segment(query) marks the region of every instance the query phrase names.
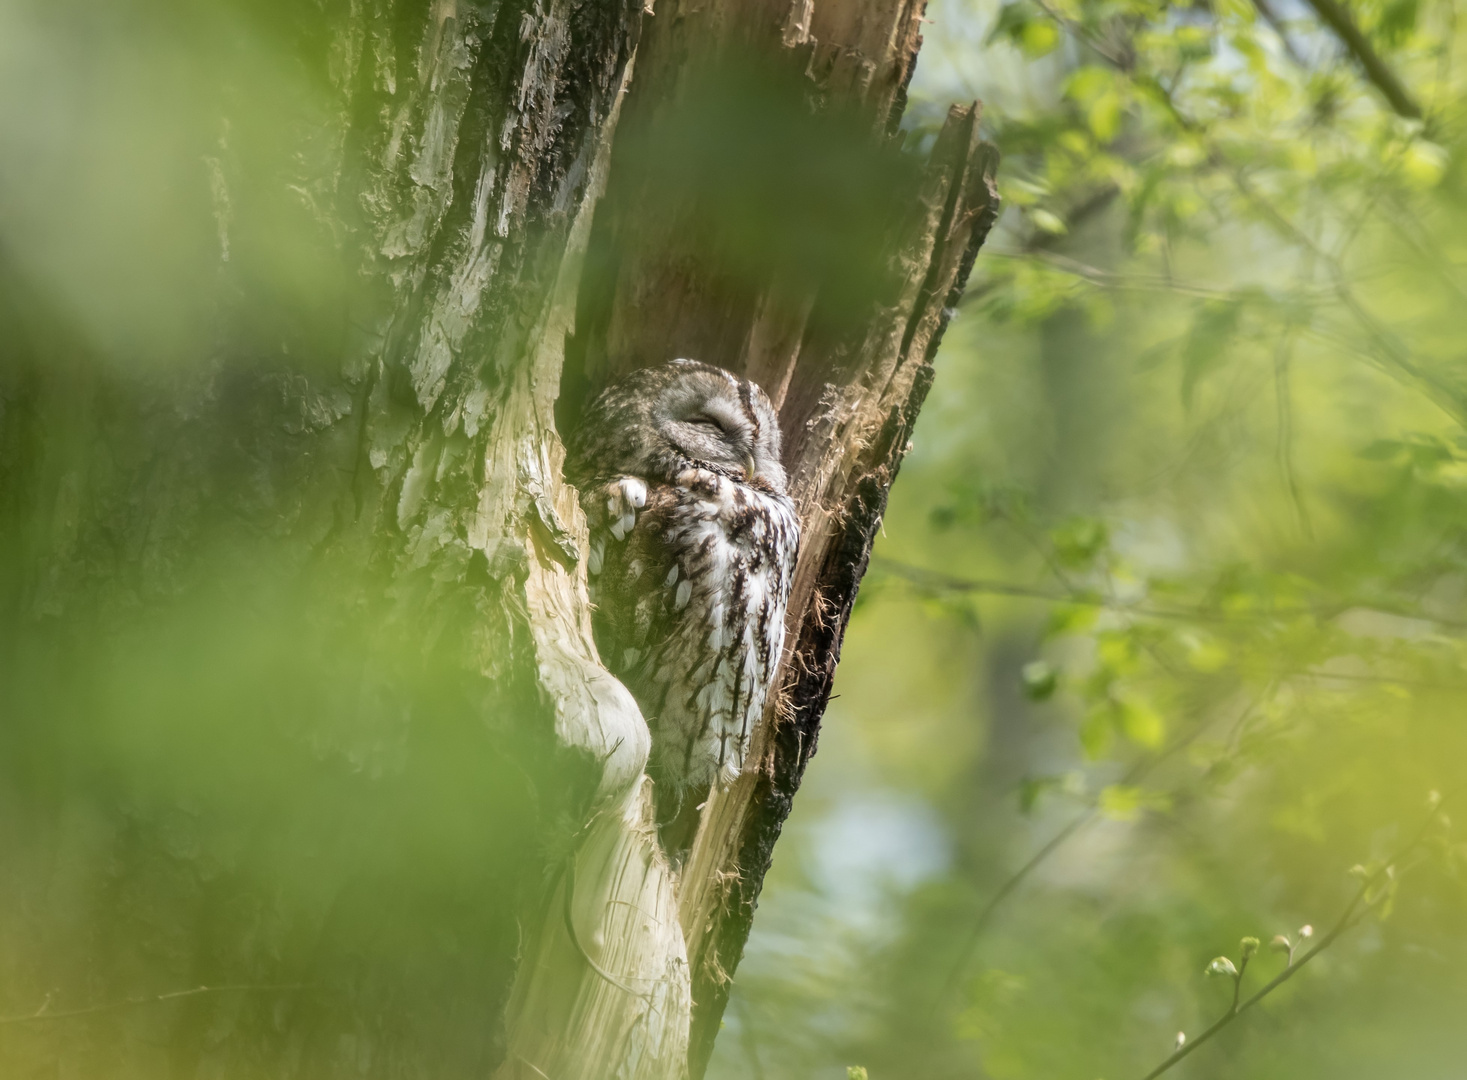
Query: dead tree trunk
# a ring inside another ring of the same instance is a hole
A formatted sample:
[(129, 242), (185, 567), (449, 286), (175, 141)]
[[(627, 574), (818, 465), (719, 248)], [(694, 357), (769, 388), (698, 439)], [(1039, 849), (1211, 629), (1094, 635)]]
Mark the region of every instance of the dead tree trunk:
[[(11, 716), (0, 745), (0, 1059), (6, 1074), (143, 1075), (676, 1077), (703, 1073), (777, 835), (815, 744), (845, 625), (952, 306), (996, 211), (992, 151), (977, 141), (977, 106), (955, 108), (927, 155), (902, 149), (897, 127), (920, 40), (921, 0), (662, 0), (655, 15), (638, 0), (352, 0), (288, 15), (242, 4), (235, 22), (191, 24), (196, 42), (153, 8), (139, 8), (134, 35), (186, 42), (193, 66), (129, 121), (147, 131), (163, 102), (185, 96), (171, 224), (187, 241), (158, 256), (161, 315), (110, 312), (72, 278), (47, 271), (68, 238), (40, 188), (1, 191), (42, 227), (0, 216), (0, 604), (0, 692)], [(687, 355), (755, 377), (778, 403), (804, 528), (782, 684), (740, 780), (708, 801), (688, 863), (672, 873), (648, 817), (647, 727), (629, 694), (601, 667), (589, 634), (583, 515), (561, 472), (560, 425), (613, 374)], [(80, 63), (108, 59), (37, 6), (25, 30)], [(55, 166), (82, 168), (81, 154), (60, 148)]]
[[(616, 373), (673, 356), (692, 356), (745, 374), (765, 387), (780, 410), (788, 466), (803, 525), (802, 547), (790, 609), (782, 693), (755, 737), (749, 767), (734, 786), (708, 800), (693, 851), (674, 889), (692, 977), (691, 1073), (703, 1074), (774, 846), (816, 742), (844, 631), (890, 489), (933, 375), (932, 358), (997, 209), (992, 148), (978, 142), (978, 107), (954, 107), (921, 167), (897, 157), (898, 127), (920, 44), (922, 2), (914, 0), (797, 2), (668, 6), (647, 27), (613, 162), (611, 187), (598, 214), (566, 383), (572, 403), (578, 379), (593, 385)], [(754, 261), (736, 252), (744, 197), (728, 197), (716, 184), (679, 182), (721, 171), (770, 193), (751, 207), (764, 227), (794, 235), (846, 236), (830, 259), (808, 259), (775, 250)], [(705, 148), (686, 133), (719, 117), (718, 78), (770, 106), (760, 129), (717, 128), (718, 147)], [(676, 151), (709, 159), (669, 170), (663, 160)]]

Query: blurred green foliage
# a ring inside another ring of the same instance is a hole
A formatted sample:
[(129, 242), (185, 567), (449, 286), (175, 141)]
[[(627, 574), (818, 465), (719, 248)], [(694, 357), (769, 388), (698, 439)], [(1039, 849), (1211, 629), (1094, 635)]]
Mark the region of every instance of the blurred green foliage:
[[(929, 140), (949, 99), (984, 98), (1007, 208), (958, 312), (857, 613), (821, 748), (777, 856), (713, 1068), (718, 1077), (1138, 1078), (1227, 1010), (1248, 939), (1330, 927), (1360, 888), (1425, 822), (1432, 790), (1463, 815), (1467, 524), (1467, 214), (1458, 0), (1360, 0), (1343, 9), (1360, 33), (1352, 49), (1324, 2), (934, 1), (911, 110), (911, 141)], [(176, 1076), (209, 1071), (231, 1034), (250, 1051), (293, 1023), (315, 1042), (284, 1047), (302, 1069), (415, 1033), (470, 1069), (486, 1055), (518, 940), (516, 901), (565, 842), (529, 794), (553, 789), (531, 686), (486, 703), (457, 652), (483, 622), (472, 595), (431, 575), (392, 581), (438, 615), (429, 628), (340, 601), (371, 559), (349, 546), (309, 566), (320, 594), (301, 595), (299, 556), (235, 526), (275, 518), (317, 538), (335, 535), (330, 503), (291, 483), (302, 433), (345, 407), (302, 390), (301, 371), (347, 369), (372, 347), (354, 317), (381, 300), (315, 212), (340, 151), (330, 107), (326, 5), (10, 2), (0, 5), (0, 375), (37, 392), (46, 412), (0, 415), (6, 458), (44, 420), (51, 449), (21, 463), (57, 496), (25, 519), (15, 472), (0, 477), (0, 597), (44, 617), (4, 622), (0, 674), (0, 1052), (6, 1063), (72, 1061), (73, 1075), (107, 1075), (124, 1043), (166, 1056)], [(1459, 840), (1438, 821), (1356, 927), (1176, 1070), (1191, 1077), (1458, 1077), (1467, 1058), (1467, 905)], [(679, 131), (699, 153), (657, 160), (659, 184), (709, 186), (736, 219), (703, 222), (736, 281), (776, 270), (798, 282), (849, 262), (853, 307), (881, 213), (837, 152), (793, 195), (758, 187), (741, 154), (763, 134), (722, 102), (722, 141)], [(189, 568), (147, 566), (132, 543), (135, 509), (157, 494), (157, 521), (194, 545)], [(206, 984), (251, 989), (99, 1014), (85, 1027), (29, 1022), (36, 1009), (121, 1005)], [(176, 408), (160, 384), (207, 355), (223, 404), (207, 416)], [(48, 622), (90, 575), (106, 581), (107, 619)], [(102, 444), (129, 429), (165, 430), (172, 441), (157, 468)], [(275, 442), (249, 440), (253, 411), (284, 404), (301, 415)], [(1246, 995), (1284, 968), (1289, 953), (1262, 948), (1241, 973)], [(262, 365), (279, 377), (243, 398), (228, 374)], [(773, 135), (780, 154), (809, 148), (812, 129), (793, 122)], [(765, 233), (742, 227), (786, 194), (790, 214)], [(196, 590), (180, 597), (148, 593), (172, 568)]]
[[(366, 379), (393, 298), (335, 196), (360, 190), (330, 69), (347, 8), (240, 0), (217, 4), (0, 1), (0, 1077), (327, 1076), (351, 1061), (353, 1074), (402, 1075), (430, 1061), (463, 1075), (491, 1071), (522, 934), (519, 916), (567, 851), (595, 784), (595, 766), (554, 755), (553, 715), (534, 678), (528, 644), (507, 627), (502, 589), (517, 568), (472, 561), (467, 545), (432, 544), (433, 558), (395, 559), (424, 529), (379, 487), (367, 456)], [(441, 503), (474, 507), (477, 484), (462, 436), (435, 450)], [(395, 16), (403, 67), (411, 70), (427, 11), (404, 3)], [(386, 401), (372, 418), (401, 442), (415, 413)]]
[[(1467, 1058), (1467, 890), (1457, 832), (1467, 774), (1467, 335), (1467, 183), (1458, 2), (1351, 2), (1343, 10), (1359, 40), (1338, 28), (1338, 5), (1232, 0), (1186, 5), (1137, 0), (934, 0), (914, 94), (914, 138), (927, 134), (945, 101), (980, 96), (1003, 159), (1004, 210), (949, 334), (849, 637), (823, 739), (767, 886), (713, 1075), (836, 1078), (857, 1063), (874, 1078), (1139, 1079), (1229, 1010), (1237, 969), (1245, 999), (1323, 938), (1370, 875), (1366, 918), (1168, 1075), (1199, 1077), (1458, 1077)], [(1417, 845), (1435, 791), (1448, 800)], [(1243, 959), (1278, 934), (1290, 942)]]

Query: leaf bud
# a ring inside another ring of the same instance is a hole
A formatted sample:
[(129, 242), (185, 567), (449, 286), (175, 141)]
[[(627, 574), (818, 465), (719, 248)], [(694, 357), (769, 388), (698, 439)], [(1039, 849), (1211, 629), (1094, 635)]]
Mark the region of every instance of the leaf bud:
[(1224, 956), (1220, 956), (1213, 959), (1206, 968), (1204, 973), (1209, 976), (1226, 976), (1236, 978), (1238, 974), (1236, 967), (1230, 959)]

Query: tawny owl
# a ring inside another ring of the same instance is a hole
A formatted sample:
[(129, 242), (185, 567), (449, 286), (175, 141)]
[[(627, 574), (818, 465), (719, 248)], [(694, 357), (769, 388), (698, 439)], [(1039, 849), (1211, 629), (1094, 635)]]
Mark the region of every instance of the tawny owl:
[(760, 388), (721, 369), (693, 361), (679, 360), (633, 373), (608, 387), (591, 403), (571, 443), (566, 472), (581, 492), (591, 529), (589, 573), (596, 610), (593, 624), (600, 657), (634, 694), (649, 723), (654, 741), (650, 771), (658, 783), (659, 805), (677, 807), (688, 793), (731, 781), (742, 768), (751, 732), (765, 705), (781, 652), (786, 607), (800, 531), (780, 457), (780, 433), (774, 407)]

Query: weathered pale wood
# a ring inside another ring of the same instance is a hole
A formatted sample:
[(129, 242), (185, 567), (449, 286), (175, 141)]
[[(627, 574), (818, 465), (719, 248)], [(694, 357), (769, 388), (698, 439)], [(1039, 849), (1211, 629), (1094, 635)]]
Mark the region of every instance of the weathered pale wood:
[[(379, 1077), (487, 1075), (503, 1060), (502, 1009), (510, 990), (516, 916), (558, 858), (536, 847), (563, 841), (565, 818), (599, 801), (635, 813), (649, 738), (633, 698), (601, 668), (590, 637), (578, 497), (563, 481), (553, 408), (591, 220), (644, 16), (642, 1), (329, 0), (280, 10), (271, 62), (290, 87), (271, 114), (256, 106), (276, 88), (251, 82), (216, 89), (222, 108), (198, 182), (214, 195), (220, 251), (198, 290), (216, 309), (218, 353), (135, 374), (129, 357), (92, 359), (74, 342), (62, 370), (25, 342), (56, 340), (63, 317), (0, 308), (6, 347), (20, 354), (0, 371), (2, 550), (22, 561), (5, 567), (0, 696), (19, 683), (18, 651), (41, 619), (83, 642), (152, 623), (183, 642), (223, 640), (248, 616), (304, 654), (255, 672), (267, 684), (303, 669), (337, 710), (247, 717), (245, 739), (262, 753), (256, 803), (219, 807), (111, 796), (106, 784), (65, 791), (61, 811), (34, 807), (42, 832), (0, 831), (0, 858), (12, 871), (0, 896), (4, 1012), (24, 1013), (52, 999), (78, 1016), (6, 1028), (0, 1075)], [(637, 936), (617, 898), (615, 863), (659, 865), (619, 814), (600, 812), (577, 862), (573, 903), (589, 949), (608, 932), (606, 963)], [(665, 999), (682, 1024), (636, 1051), (661, 1076), (685, 1058), (687, 977), (679, 940), (659, 954), (679, 975)], [(461, 853), (499, 859), (493, 866), (437, 866), (418, 822), (438, 821)], [(267, 246), (306, 254), (325, 273), (275, 280)], [(608, 1032), (646, 1013), (619, 991), (593, 1007)], [(298, 787), (270, 800), (274, 767), (335, 787), (323, 803)], [(167, 673), (170, 645), (138, 635), (140, 662)], [(45, 511), (69, 484), (77, 510), (67, 525)], [(27, 778), (3, 761), (7, 818)], [(227, 749), (196, 749), (200, 769), (228, 770)], [(291, 834), (300, 833), (303, 862), (248, 860), (257, 851), (297, 853)], [(86, 655), (60, 652), (75, 679), (92, 678)], [(666, 879), (650, 874), (646, 897), (667, 903)], [(282, 596), (248, 590), (247, 572), (265, 578)], [(412, 878), (443, 870), (444, 896)], [(423, 986), (420, 972), (436, 965), (447, 981)], [(202, 984), (240, 985), (248, 990), (193, 993)], [(565, 769), (541, 761), (558, 740)], [(174, 27), (134, 25), (140, 41)], [(394, 819), (430, 805), (410, 829)], [(242, 688), (271, 705), (271, 685)], [(64, 758), (49, 764), (64, 776), (80, 770)], [(195, 691), (181, 663), (178, 696)], [(49, 535), (14, 535), (15, 521)], [(201, 697), (203, 713), (230, 703)]]
[[(720, 277), (718, 251), (708, 257), (689, 239), (709, 211), (701, 191), (668, 192), (644, 164), (614, 157), (611, 187), (597, 217), (591, 260), (604, 275), (585, 284), (567, 378), (573, 398), (578, 379), (596, 385), (618, 372), (687, 355), (741, 371), (760, 382), (779, 406), (791, 483), (805, 529), (789, 615), (782, 693), (755, 734), (750, 766), (733, 786), (708, 798), (691, 852), (677, 879), (679, 911), (691, 967), (695, 1011), (689, 1068), (696, 1077), (705, 1067), (779, 830), (815, 745), (843, 634), (889, 490), (932, 377), (932, 356), (976, 254), (997, 212), (994, 152), (979, 141), (977, 106), (952, 110), (907, 207), (898, 209), (883, 258), (879, 289), (855, 312), (832, 309), (830, 282), (775, 273), (758, 284)], [(659, 128), (675, 124), (679, 96), (695, 94), (702, 69), (750, 48), (798, 73), (811, 98), (827, 110), (854, 110), (864, 117), (876, 148), (896, 129), (919, 46), (923, 0), (800, 0), (790, 3), (677, 3), (665, 0), (639, 51), (639, 74), (627, 104), (624, 132), (656, 146)], [(809, 161), (768, 161), (767, 168), (787, 170), (794, 190)]]
[(509, 1041), (505, 1063), (495, 1075), (498, 1080), (523, 1080), (549, 1076), (569, 1080), (657, 1080), (684, 1075), (691, 1008), (689, 978), (672, 877), (657, 840), (650, 781), (643, 780), (619, 803), (610, 804), (598, 814), (560, 876), (521, 965), (521, 973), (507, 1015)]
[[(706, 106), (709, 69), (744, 70), (751, 96), (738, 115), (785, 127), (742, 132), (750, 147), (775, 138), (769, 187), (810, 193), (820, 151), (798, 143), (808, 133), (857, 131), (858, 165), (907, 167), (894, 135), (917, 54), (924, 0), (660, 0), (654, 15), (638, 1), (327, 0), (302, 17), (301, 53), (327, 89), (318, 110), (224, 137), (207, 162), (222, 256), (217, 304), (222, 355), (141, 390), (87, 371), (63, 385), (37, 356), (32, 382), (0, 385), (8, 420), (0, 446), (10, 520), (47, 521), (33, 536), (0, 535), (5, 553), (22, 553), (24, 587), (5, 587), (6, 619), (152, 611), (201, 587), (192, 577), (210, 522), (230, 521), (230, 543), (279, 563), (278, 578), (330, 594), (321, 607), (384, 655), (445, 678), (480, 711), (463, 744), (497, 782), (518, 784), (507, 727), (542, 729), (570, 764), (529, 778), (500, 804), (543, 819), (525, 830), (519, 880), (451, 929), (505, 924), (526, 897), (518, 973), (510, 996), (511, 947), (482, 954), (505, 969), (472, 997), (402, 1000), (404, 966), (366, 964), (329, 986), (295, 987), (291, 971), (319, 953), (367, 883), (345, 881), (282, 912), (269, 889), (183, 858), (176, 893), (149, 879), (148, 917), (168, 927), (123, 943), (120, 962), (195, 987), (200, 967), (269, 990), (253, 1006), (192, 997), (90, 1041), (58, 1036), (27, 1043), (23, 1066), (85, 1075), (461, 1076), (658, 1079), (702, 1074), (778, 833), (815, 743), (851, 604), (922, 397), (945, 320), (995, 212), (992, 152), (977, 141), (977, 107), (954, 109), (925, 166), (877, 207), (872, 282), (854, 291), (796, 258), (730, 275), (708, 199), (695, 183), (676, 192), (637, 154)], [(676, 874), (658, 847), (644, 770), (650, 739), (634, 700), (601, 666), (590, 637), (583, 515), (562, 474), (557, 422), (573, 421), (577, 401), (616, 372), (690, 355), (755, 377), (777, 401), (804, 531), (780, 694), (755, 737), (753, 767), (706, 805), (692, 850)], [(279, 228), (259, 204), (283, 204), (338, 265), (340, 293), (319, 300), (333, 327), (255, 324), (272, 309), (240, 262), (249, 230)], [(362, 708), (338, 729), (310, 732), (348, 767), (351, 811), (367, 811), (412, 766), (406, 744), (434, 719), (431, 694), (417, 708)], [(73, 931), (32, 897), (7, 910), (2, 939)], [(254, 937), (202, 954), (219, 909), (251, 905)], [(92, 1000), (127, 999), (140, 989), (94, 964), (84, 973)], [(360, 668), (321, 677), (390, 695), (394, 675)], [(78, 864), (129, 867), (137, 851), (98, 847)], [(73, 461), (53, 449), (67, 432), (88, 448)], [(55, 826), (57, 847), (80, 844), (63, 815)]]

